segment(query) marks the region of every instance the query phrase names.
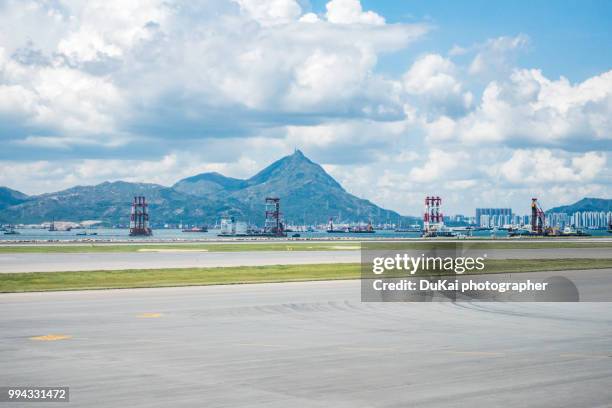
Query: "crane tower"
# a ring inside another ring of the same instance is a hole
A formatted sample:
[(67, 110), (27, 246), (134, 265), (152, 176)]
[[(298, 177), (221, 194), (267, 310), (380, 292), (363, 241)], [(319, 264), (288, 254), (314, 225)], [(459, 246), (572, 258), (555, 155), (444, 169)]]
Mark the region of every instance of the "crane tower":
[(148, 205), (144, 196), (135, 196), (132, 203), (130, 221), (130, 225), (129, 236), (148, 236), (152, 235), (152, 231), (149, 226), (149, 222)]
[(443, 215), (441, 211), (441, 205), (442, 199), (438, 196), (427, 196), (425, 199), (425, 208), (423, 220), (424, 227), (424, 231), (426, 234), (430, 233), (434, 233), (439, 230), (440, 230), (443, 225)]

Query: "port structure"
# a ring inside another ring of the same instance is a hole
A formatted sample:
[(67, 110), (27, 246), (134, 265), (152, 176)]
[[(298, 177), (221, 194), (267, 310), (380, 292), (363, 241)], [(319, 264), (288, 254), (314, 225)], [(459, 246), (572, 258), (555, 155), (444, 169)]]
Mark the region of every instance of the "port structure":
[(264, 233), (265, 235), (282, 237), (287, 236), (281, 219), (283, 214), (280, 211), (280, 198), (276, 197), (265, 197), (265, 203), (266, 207), (265, 214)]
[(425, 199), (425, 207), (423, 221), (423, 232), (426, 234), (435, 234), (439, 230), (440, 230), (443, 224), (443, 215), (441, 211), (441, 207), (442, 199), (438, 196), (427, 196)]
[(131, 209), (130, 224), (129, 236), (148, 236), (152, 235), (152, 231), (149, 226), (149, 222), (148, 205), (144, 196), (134, 196)]
[(539, 204), (537, 198), (532, 198), (531, 209), (531, 228), (532, 234), (544, 235), (546, 227), (545, 223), (546, 223), (545, 213)]

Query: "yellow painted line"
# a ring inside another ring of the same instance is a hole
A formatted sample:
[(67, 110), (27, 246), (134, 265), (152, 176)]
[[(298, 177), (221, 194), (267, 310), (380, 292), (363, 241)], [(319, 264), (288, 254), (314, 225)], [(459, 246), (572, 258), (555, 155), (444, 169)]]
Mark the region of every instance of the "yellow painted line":
[(143, 313), (136, 316), (139, 318), (158, 318), (162, 316), (162, 314), (160, 313)]
[(63, 340), (72, 338), (72, 336), (68, 335), (67, 335), (47, 334), (49, 335), (46, 335), (30, 337), (31, 340), (40, 341), (52, 341)]

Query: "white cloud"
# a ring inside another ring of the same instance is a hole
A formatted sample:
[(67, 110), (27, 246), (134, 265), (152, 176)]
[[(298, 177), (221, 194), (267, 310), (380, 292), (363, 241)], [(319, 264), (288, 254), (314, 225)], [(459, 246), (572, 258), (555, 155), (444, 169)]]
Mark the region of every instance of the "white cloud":
[(470, 65), (469, 70), (470, 74), (483, 76), (484, 74), (499, 75), (500, 72), (506, 71), (511, 68), (511, 64), (518, 53), (526, 48), (529, 44), (529, 37), (524, 34), (520, 34), (514, 37), (510, 37), (504, 36), (490, 39), (483, 44), (477, 45), (471, 48), (478, 50), (476, 55)]
[(372, 69), (375, 63), (374, 55), (368, 55), (358, 51), (352, 54), (331, 52), (325, 53), (316, 49), (303, 63), (296, 67), (292, 84), (287, 97), (287, 101), (292, 108), (298, 110), (302, 107), (320, 107), (325, 105), (326, 101), (349, 98), (360, 89), (360, 85), (366, 80), (368, 72)]
[(504, 178), (512, 183), (520, 184), (535, 185), (546, 183), (587, 182), (592, 181), (605, 168), (606, 158), (603, 154), (595, 152), (588, 152), (580, 156), (575, 156), (568, 160), (563, 154), (559, 155), (548, 149), (541, 149), (527, 150), (521, 149), (515, 151), (510, 159), (500, 166), (500, 173)]
[(364, 12), (361, 5), (360, 0), (330, 0), (326, 6), (326, 17), (329, 22), (337, 24), (349, 24), (358, 23), (362, 24), (385, 25), (385, 20), (383, 17), (372, 11), (368, 11)]
[(409, 70), (404, 74), (404, 85), (407, 92), (417, 94), (448, 92), (455, 92), (459, 90), (461, 86), (458, 81), (454, 78), (455, 66), (451, 61), (437, 54), (428, 54), (416, 60)]
[(589, 152), (581, 156), (576, 156), (571, 159), (572, 167), (577, 171), (581, 181), (591, 181), (603, 171), (606, 165), (606, 157), (603, 153), (593, 152)]
[(289, 126), (286, 130), (286, 135), (283, 141), (284, 145), (290, 147), (299, 147), (322, 159), (324, 163), (340, 163), (344, 164), (357, 162), (370, 163), (382, 160), (389, 160), (392, 156), (396, 162), (402, 156), (401, 162), (415, 160), (414, 156), (409, 151), (401, 148), (406, 129), (404, 121), (390, 122), (380, 122), (368, 120), (355, 120), (330, 123), (314, 126)]
[(455, 180), (449, 181), (445, 183), (445, 187), (449, 189), (449, 190), (462, 191), (475, 187), (479, 184), (479, 180), (470, 179), (467, 179), (463, 180)]
[(181, 153), (171, 152), (156, 160), (94, 159), (85, 159), (67, 160), (60, 163), (44, 160), (30, 162), (0, 161), (0, 185), (13, 187), (28, 194), (37, 194), (52, 191), (56, 191), (78, 185), (92, 185), (104, 182), (121, 180), (125, 181), (155, 183), (170, 186), (180, 179), (204, 172), (216, 171), (230, 176), (241, 177), (251, 176), (261, 169), (261, 164), (254, 161), (252, 157), (238, 156), (232, 163), (222, 162), (211, 160), (205, 161), (197, 154), (186, 152)]
[(469, 160), (469, 153), (459, 151), (449, 152), (438, 149), (432, 149), (429, 152), (426, 162), (420, 167), (416, 167), (412, 168), (409, 174), (410, 180), (415, 183), (430, 183), (439, 182), (460, 177), (456, 170), (465, 167), (463, 165), (465, 161)]
[(319, 17), (316, 14), (312, 13), (307, 13), (303, 15), (302, 15), (299, 20), (300, 22), (311, 23), (315, 23), (320, 21)]
[(456, 92), (460, 91), (461, 85), (454, 77), (455, 65), (449, 60), (437, 54), (428, 54), (416, 60), (409, 70), (404, 74), (404, 86), (407, 92), (415, 94), (440, 93)]
[(152, 34), (148, 27), (153, 24), (162, 25), (168, 21), (171, 11), (162, 0), (136, 0), (127, 2), (120, 0), (91, 0), (84, 3), (80, 2), (71, 2), (69, 6), (69, 20), (73, 23), (66, 26), (67, 30), (63, 38), (58, 42), (56, 51), (66, 57), (73, 64), (81, 64), (85, 62), (100, 60), (106, 58), (121, 58), (125, 52), (140, 42), (151, 38)]
[(603, 141), (609, 146), (612, 139), (612, 71), (593, 77), (581, 83), (573, 85), (565, 78), (554, 81), (544, 77), (540, 70), (516, 70), (507, 82), (491, 82), (484, 91), (480, 104), (476, 110), (458, 122), (459, 134), (463, 142), (489, 142), (517, 144), (547, 145), (562, 147), (583, 149)]
[(471, 106), (473, 96), (470, 92), (464, 91), (462, 83), (457, 77), (457, 69), (455, 65), (452, 61), (437, 54), (428, 54), (417, 59), (409, 69), (403, 76), (403, 83), (405, 91), (410, 95), (415, 95), (421, 98), (426, 108), (433, 113), (440, 112), (444, 114), (453, 114), (462, 113)]
[(0, 134), (3, 144), (0, 160), (0, 183), (31, 192), (51, 191), (74, 185), (121, 179), (172, 184), (177, 178), (211, 170), (244, 178), (297, 147), (330, 170), (349, 191), (405, 213), (419, 213), (423, 195), (436, 190), (452, 208), (515, 202), (524, 203), (538, 189), (559, 200), (579, 193), (610, 195), (608, 157), (603, 152), (612, 149), (612, 70), (574, 84), (564, 78), (549, 79), (536, 69), (517, 69), (516, 56), (530, 45), (526, 35), (500, 37), (467, 47), (455, 46), (443, 57), (438, 49), (416, 58), (402, 76), (379, 68), (381, 55), (403, 52), (431, 29), (427, 24), (388, 24), (380, 14), (364, 9), (358, 0), (331, 0), (322, 14), (302, 11), (303, 0), (212, 0), (197, 2), (182, 0), (95, 1), (62, 0), (50, 2), (6, 0), (0, 12), (0, 78)]
[[(18, 138), (17, 145), (67, 147), (99, 142), (100, 146), (116, 146), (146, 138), (167, 138), (170, 131), (175, 138), (214, 136), (221, 134), (254, 133), (257, 127), (271, 121), (273, 125), (299, 123), (308, 115), (318, 122), (336, 117), (369, 117), (386, 119), (403, 114), (395, 84), (374, 73), (378, 54), (402, 49), (428, 31), (427, 25), (386, 24), (380, 16), (362, 10), (359, 1), (329, 3), (329, 20), (321, 20), (311, 13), (302, 16), (301, 8), (295, 0), (221, 0), (199, 3), (181, 1), (143, 0), (127, 3), (119, 0), (57, 3), (44, 4), (31, 0), (22, 2), (11, 1), (3, 8), (0, 22), (17, 15), (28, 23), (10, 40), (0, 35), (0, 113), (16, 128), (9, 138)], [(47, 39), (38, 34), (48, 31), (53, 33)], [(85, 143), (78, 143), (77, 136), (88, 138)], [(365, 24), (335, 24), (358, 22)]]
[(54, 67), (46, 66), (39, 67), (23, 66), (6, 56), (6, 50), (0, 47), (0, 113), (8, 117), (18, 115), (24, 125), (44, 129), (68, 138), (74, 138), (77, 134), (82, 136), (94, 134), (106, 133), (112, 139), (115, 131), (115, 121), (124, 106), (124, 101), (120, 92), (113, 84), (102, 77), (94, 76), (82, 71), (63, 66)]
[(469, 49), (455, 44), (448, 52), (448, 55), (451, 56), (458, 56), (467, 54), (469, 51)]
[(300, 16), (302, 11), (300, 6), (295, 0), (235, 0), (240, 6), (241, 10), (247, 14), (251, 18), (266, 26), (278, 24), (285, 24), (294, 21)]
[(456, 126), (456, 122), (452, 119), (446, 116), (440, 116), (440, 117), (430, 122), (427, 122), (423, 125), (429, 142), (436, 143), (453, 139), (455, 132)]

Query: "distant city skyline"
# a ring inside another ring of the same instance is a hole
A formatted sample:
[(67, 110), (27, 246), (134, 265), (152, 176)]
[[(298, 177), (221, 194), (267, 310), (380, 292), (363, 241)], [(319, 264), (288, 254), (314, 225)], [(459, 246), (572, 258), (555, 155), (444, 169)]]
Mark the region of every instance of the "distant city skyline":
[(577, 201), (583, 197), (612, 198), (612, 3), (603, 1), (509, 2), (416, 0), (409, 2), (360, 0), (214, 0), (194, 3), (183, 0), (102, 1), (58, 0), (6, 0), (0, 6), (0, 126), (0, 184), (30, 194), (53, 192), (73, 186), (120, 180), (171, 185), (183, 178), (211, 170), (242, 179), (298, 148), (324, 167), (348, 192), (405, 215), (420, 216), (425, 195), (442, 196), (445, 214), (471, 214), (475, 208), (511, 207), (516, 213), (528, 213), (531, 197), (538, 197), (544, 209)]

